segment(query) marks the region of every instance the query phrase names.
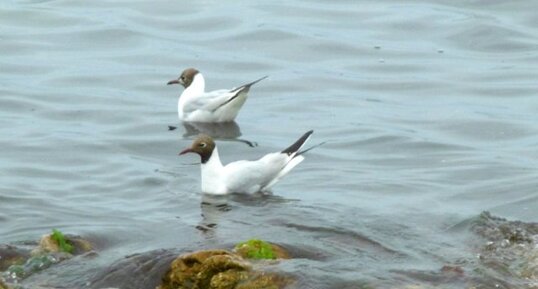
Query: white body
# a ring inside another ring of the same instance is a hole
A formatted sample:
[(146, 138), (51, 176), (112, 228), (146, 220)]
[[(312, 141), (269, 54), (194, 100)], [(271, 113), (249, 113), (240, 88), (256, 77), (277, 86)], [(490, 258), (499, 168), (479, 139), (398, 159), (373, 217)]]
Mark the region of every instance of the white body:
[(237, 93), (232, 90), (218, 90), (209, 92), (205, 92), (205, 81), (201, 73), (197, 73), (194, 77), (192, 83), (184, 90), (179, 99), (178, 104), (178, 115), (180, 120), (190, 122), (229, 122), (235, 119), (240, 109), (246, 100), (248, 90), (239, 92), (237, 97), (228, 103), (227, 102)]
[(210, 194), (249, 193), (253, 193), (267, 190), (299, 163), (304, 160), (304, 156), (295, 154), (288, 155), (284, 153), (271, 153), (266, 155), (260, 159), (255, 161), (245, 161), (245, 160), (233, 162), (223, 167), (216, 146), (208, 161), (201, 165), (201, 174), (202, 192)]

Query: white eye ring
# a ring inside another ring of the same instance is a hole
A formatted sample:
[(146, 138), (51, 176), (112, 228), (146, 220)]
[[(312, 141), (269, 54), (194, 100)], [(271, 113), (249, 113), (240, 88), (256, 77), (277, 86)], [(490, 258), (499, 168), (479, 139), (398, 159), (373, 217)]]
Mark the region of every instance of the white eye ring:
[(203, 148), (204, 148), (208, 145), (205, 143), (200, 143), (199, 146)]

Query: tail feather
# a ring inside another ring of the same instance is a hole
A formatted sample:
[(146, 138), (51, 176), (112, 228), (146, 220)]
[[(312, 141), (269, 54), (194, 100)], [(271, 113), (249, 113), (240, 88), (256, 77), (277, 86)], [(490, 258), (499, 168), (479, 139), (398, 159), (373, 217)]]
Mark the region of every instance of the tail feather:
[(286, 165), (277, 175), (277, 176), (266, 185), (265, 184), (264, 189), (268, 189), (271, 187), (283, 177), (287, 174), (296, 166), (304, 160), (304, 156), (300, 155), (293, 157)]
[(313, 132), (313, 130), (311, 130), (307, 132), (302, 136), (293, 144), (289, 147), (282, 151), (280, 152), (283, 153), (284, 153), (288, 155), (291, 155), (298, 152), (304, 145), (306, 142), (310, 137)]
[(292, 169), (304, 160), (304, 156), (302, 154), (322, 144), (318, 144), (304, 151), (299, 151), (305, 144), (311, 136), (314, 130), (310, 130), (302, 136), (292, 145), (281, 152), (288, 156), (288, 160), (287, 162), (273, 180), (271, 180), (268, 184), (264, 186), (264, 189), (268, 189), (284, 176), (289, 173)]

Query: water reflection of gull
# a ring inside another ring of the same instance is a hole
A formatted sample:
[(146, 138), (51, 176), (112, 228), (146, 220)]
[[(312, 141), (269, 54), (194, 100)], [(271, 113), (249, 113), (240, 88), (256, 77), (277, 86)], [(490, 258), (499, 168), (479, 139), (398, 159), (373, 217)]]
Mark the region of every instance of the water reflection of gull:
[(197, 229), (205, 233), (211, 233), (217, 227), (222, 216), (233, 209), (241, 206), (250, 207), (261, 207), (272, 204), (286, 203), (299, 200), (289, 199), (274, 195), (269, 192), (261, 192), (253, 194), (236, 194), (220, 195), (202, 194), (201, 209), (201, 213), (202, 219), (197, 227)]
[(212, 232), (214, 228), (218, 225), (220, 217), (227, 212), (231, 210), (231, 207), (228, 203), (228, 197), (225, 195), (213, 195), (203, 194), (201, 204), (201, 212), (202, 220), (196, 228), (201, 231), (205, 233)]
[(186, 138), (197, 135), (201, 133), (206, 134), (210, 136), (215, 139), (227, 141), (235, 141), (247, 144), (248, 146), (253, 147), (257, 146), (258, 143), (238, 138), (241, 136), (240, 126), (236, 122), (214, 123), (187, 122), (186, 122), (182, 122), (186, 132), (182, 136)]

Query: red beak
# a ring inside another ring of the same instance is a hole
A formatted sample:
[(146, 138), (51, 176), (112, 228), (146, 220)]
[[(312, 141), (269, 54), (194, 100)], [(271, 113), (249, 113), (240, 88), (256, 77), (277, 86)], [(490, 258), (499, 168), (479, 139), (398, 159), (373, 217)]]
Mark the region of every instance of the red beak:
[(180, 84), (179, 80), (175, 79), (176, 80), (172, 80), (167, 83), (167, 85), (178, 84)]
[(187, 153), (191, 153), (194, 152), (191, 148), (187, 148), (183, 150), (179, 153), (179, 155), (183, 155)]

